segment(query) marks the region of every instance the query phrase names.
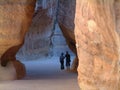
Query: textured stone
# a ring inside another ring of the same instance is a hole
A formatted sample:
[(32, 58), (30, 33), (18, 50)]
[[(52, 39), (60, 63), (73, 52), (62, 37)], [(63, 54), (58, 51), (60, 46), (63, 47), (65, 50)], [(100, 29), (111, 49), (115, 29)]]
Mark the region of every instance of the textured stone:
[(81, 90), (119, 90), (119, 76), (120, 78), (119, 71), (119, 67), (118, 63), (120, 58), (119, 59), (120, 51), (120, 41), (119, 43), (120, 36), (118, 32), (119, 32), (119, 13), (119, 7), (120, 3), (119, 0), (116, 3), (116, 0), (76, 0), (76, 4), (75, 23), (75, 35), (77, 51), (78, 56), (79, 60), (78, 75), (78, 79)]
[[(76, 54), (75, 38), (74, 31), (75, 26), (74, 22), (75, 14), (75, 10), (76, 0), (59, 0), (58, 16), (57, 19), (58, 17), (58, 22), (61, 29), (68, 45), (71, 50)], [(76, 58), (75, 61), (73, 61), (73, 65), (72, 69), (75, 68), (73, 69), (78, 69), (75, 67), (79, 64), (75, 63), (74, 62), (76, 62)]]
[[(39, 45), (39, 43), (43, 44), (40, 49), (41, 50), (45, 45), (49, 44), (51, 44), (47, 38), (46, 42), (44, 37), (50, 37), (54, 33), (50, 30), (53, 30), (55, 23), (53, 16), (58, 15), (57, 19), (64, 36), (66, 39), (67, 43), (71, 49), (78, 57), (79, 61), (75, 58), (72, 69), (75, 70), (77, 69), (78, 71), (78, 82), (80, 86), (81, 90), (120, 90), (120, 60), (119, 62), (120, 56), (120, 0), (59, 0), (58, 9), (57, 6), (56, 0), (51, 0), (52, 4), (49, 4), (49, 1), (45, 0), (44, 1), (40, 0), (41, 3), (42, 1), (42, 6), (40, 2), (37, 8), (35, 9), (40, 11), (34, 15), (33, 20), (33, 24), (31, 25), (30, 34), (28, 33), (27, 38), (28, 36), (31, 42), (31, 38), (41, 35), (41, 42), (39, 42), (38, 43), (39, 39), (35, 40), (35, 45)], [(6, 0), (8, 1), (1, 0), (0, 7), (0, 44), (1, 48), (0, 49), (1, 65), (5, 67), (7, 67), (7, 62), (11, 60), (14, 64), (15, 69), (16, 68), (17, 77), (18, 79), (22, 78), (25, 74), (25, 69), (24, 65), (17, 61), (16, 60), (15, 55), (18, 50), (21, 46), (22, 45), (25, 33), (27, 30), (31, 20), (33, 12), (33, 8), (34, 4), (32, 3), (27, 4), (27, 8), (26, 5), (24, 1), (12, 0)], [(26, 44), (26, 50), (28, 47), (28, 51), (31, 47), (28, 42), (27, 46)], [(52, 10), (56, 10), (57, 7), (58, 12), (54, 11), (58, 14), (53, 14)], [(34, 2), (34, 0), (33, 0), (29, 0), (27, 1)], [(54, 9), (50, 7), (55, 5)], [(51, 47), (48, 45), (47, 50)], [(35, 46), (36, 50), (39, 46)], [(78, 70), (77, 67), (77, 65), (79, 65)], [(18, 2), (22, 4), (19, 5)], [(37, 32), (32, 32), (35, 30)], [(77, 49), (77, 54), (76, 51), (76, 47)], [(28, 41), (28, 38), (26, 40)], [(9, 8), (11, 9), (6, 9)], [(40, 27), (35, 27), (38, 26)]]
[(55, 0), (37, 0), (36, 11), (35, 10), (34, 16), (32, 20), (32, 23), (30, 27), (29, 31), (26, 35), (25, 42), (18, 55), (18, 56), (22, 55), (27, 56), (27, 55), (32, 56), (37, 54), (41, 56), (48, 56), (49, 53), (50, 55), (51, 50), (50, 52), (52, 45), (52, 41), (51, 41), (53, 33), (54, 33), (55, 25), (54, 27), (56, 16), (57, 1)]
[(75, 57), (75, 59), (73, 61), (71, 69), (72, 72), (76, 72), (77, 74), (78, 62), (79, 62), (77, 57)]
[(32, 20), (32, 23), (30, 27), (29, 31), (26, 35), (25, 42), (22, 48), (20, 49), (18, 55), (17, 53), (17, 58), (19, 58), (23, 60), (29, 60), (43, 57), (48, 56), (60, 56), (61, 52), (64, 52), (69, 51), (72, 56), (74, 54), (70, 52), (72, 51), (69, 49), (67, 43), (66, 45), (66, 40), (64, 38), (63, 34), (62, 34), (57, 21), (58, 7), (58, 0), (37, 0), (36, 5), (36, 10), (34, 14), (34, 16)]
[(13, 61), (14, 66), (16, 70), (16, 75), (17, 73), (16, 77), (17, 75), (17, 79), (19, 79), (23, 78), (26, 74), (26, 70), (24, 64), (23, 65), (20, 61), (16, 60), (17, 61)]
[(65, 37), (68, 44), (68, 45), (73, 52), (76, 53), (75, 42), (74, 29), (74, 25), (75, 27), (73, 20), (74, 22), (75, 12), (75, 0), (59, 0), (59, 7), (58, 11), (59, 9), (58, 16), (58, 20), (59, 24), (64, 36)]
[[(16, 60), (15, 56), (17, 52), (21, 46), (24, 40), (25, 33), (26, 33), (28, 29), (31, 22), (31, 20), (33, 15), (35, 3), (35, 0), (0, 0), (0, 61), (2, 66), (6, 67), (8, 62), (10, 61), (14, 61), (15, 62)], [(24, 66), (20, 65), (19, 64), (19, 68), (21, 68)]]

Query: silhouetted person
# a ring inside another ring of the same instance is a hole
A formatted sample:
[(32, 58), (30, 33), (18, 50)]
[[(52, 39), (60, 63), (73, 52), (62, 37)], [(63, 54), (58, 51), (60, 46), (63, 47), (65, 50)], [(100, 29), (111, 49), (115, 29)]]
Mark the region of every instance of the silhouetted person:
[(61, 70), (65, 69), (64, 68), (64, 57), (65, 59), (64, 53), (61, 53), (60, 60), (61, 66)]
[(70, 61), (71, 63), (70, 55), (67, 50), (65, 55), (66, 61), (66, 65), (67, 69), (70, 69)]

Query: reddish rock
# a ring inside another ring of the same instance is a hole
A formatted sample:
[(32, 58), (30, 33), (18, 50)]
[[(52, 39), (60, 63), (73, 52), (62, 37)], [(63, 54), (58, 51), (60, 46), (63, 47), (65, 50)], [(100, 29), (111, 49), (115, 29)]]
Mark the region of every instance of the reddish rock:
[(19, 79), (23, 78), (26, 74), (26, 70), (24, 64), (23, 65), (20, 61), (16, 60), (14, 61), (13, 62), (14, 66), (16, 70), (17, 78), (18, 79)]
[[(13, 61), (15, 62), (16, 60), (15, 55), (17, 51), (18, 51), (22, 44), (24, 40), (25, 33), (26, 33), (30, 25), (32, 17), (34, 12), (35, 0), (6, 0), (8, 1), (4, 0), (1, 0), (0, 3), (0, 48), (1, 46), (0, 51), (0, 58), (1, 64), (2, 66), (6, 66), (9, 61)], [(23, 68), (23, 65), (19, 65), (19, 68)], [(18, 70), (17, 68), (16, 70)], [(23, 73), (25, 73), (24, 71)]]
[[(120, 19), (118, 16), (119, 9), (115, 11), (115, 7), (117, 8), (119, 7), (115, 5), (116, 1), (117, 0), (110, 0), (112, 1), (107, 0), (103, 1), (104, 0), (76, 0), (76, 4), (75, 23), (75, 35), (77, 51), (78, 56), (79, 60), (78, 75), (78, 81), (81, 88), (81, 90), (119, 90), (119, 79), (120, 77), (118, 69), (119, 69), (119, 65), (118, 65), (120, 57), (119, 59), (120, 52), (119, 54), (120, 43), (119, 41), (120, 39), (118, 31), (119, 31), (117, 27), (116, 29), (116, 25), (118, 28), (118, 20)], [(120, 2), (118, 0), (117, 4), (119, 4), (120, 6)]]
[(77, 57), (75, 57), (75, 59), (73, 61), (71, 69), (72, 72), (76, 72), (77, 74), (78, 63), (79, 61)]
[[(75, 14), (75, 10), (76, 0), (59, 0), (59, 6), (58, 11), (59, 9), (58, 16), (58, 22), (61, 29), (68, 45), (71, 50), (77, 55), (75, 43), (75, 39), (74, 30), (75, 26), (74, 22)], [(77, 71), (77, 69), (76, 66), (79, 64), (75, 63), (74, 62), (76, 62), (76, 58), (75, 61), (73, 61), (73, 66), (72, 68), (76, 69), (75, 71)]]

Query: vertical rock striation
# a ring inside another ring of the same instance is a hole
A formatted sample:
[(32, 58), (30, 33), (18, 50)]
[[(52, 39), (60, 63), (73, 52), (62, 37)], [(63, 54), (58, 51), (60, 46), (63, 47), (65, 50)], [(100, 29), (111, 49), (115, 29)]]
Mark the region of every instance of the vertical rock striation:
[(119, 31), (120, 33), (119, 27), (120, 11), (119, 4), (120, 6), (120, 1), (118, 0), (76, 0), (76, 4), (75, 23), (75, 35), (77, 51), (78, 56), (79, 60), (78, 75), (78, 79), (81, 90), (119, 90), (119, 74), (118, 69), (119, 71), (119, 64), (118, 64), (120, 57), (119, 59), (120, 51), (120, 41), (119, 43), (120, 36)]

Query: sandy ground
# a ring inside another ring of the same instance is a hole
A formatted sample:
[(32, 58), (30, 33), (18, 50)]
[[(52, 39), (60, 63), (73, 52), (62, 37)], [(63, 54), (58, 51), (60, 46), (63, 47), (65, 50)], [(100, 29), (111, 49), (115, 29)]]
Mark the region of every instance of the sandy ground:
[(80, 90), (78, 86), (77, 79), (77, 74), (75, 73), (69, 72), (65, 70), (60, 70), (59, 58), (58, 57), (54, 57), (52, 58), (44, 58), (44, 60), (39, 60), (27, 61), (23, 61), (23, 63), (24, 63), (26, 67), (27, 73), (26, 77), (21, 80), (7, 81), (0, 81), (0, 90)]

